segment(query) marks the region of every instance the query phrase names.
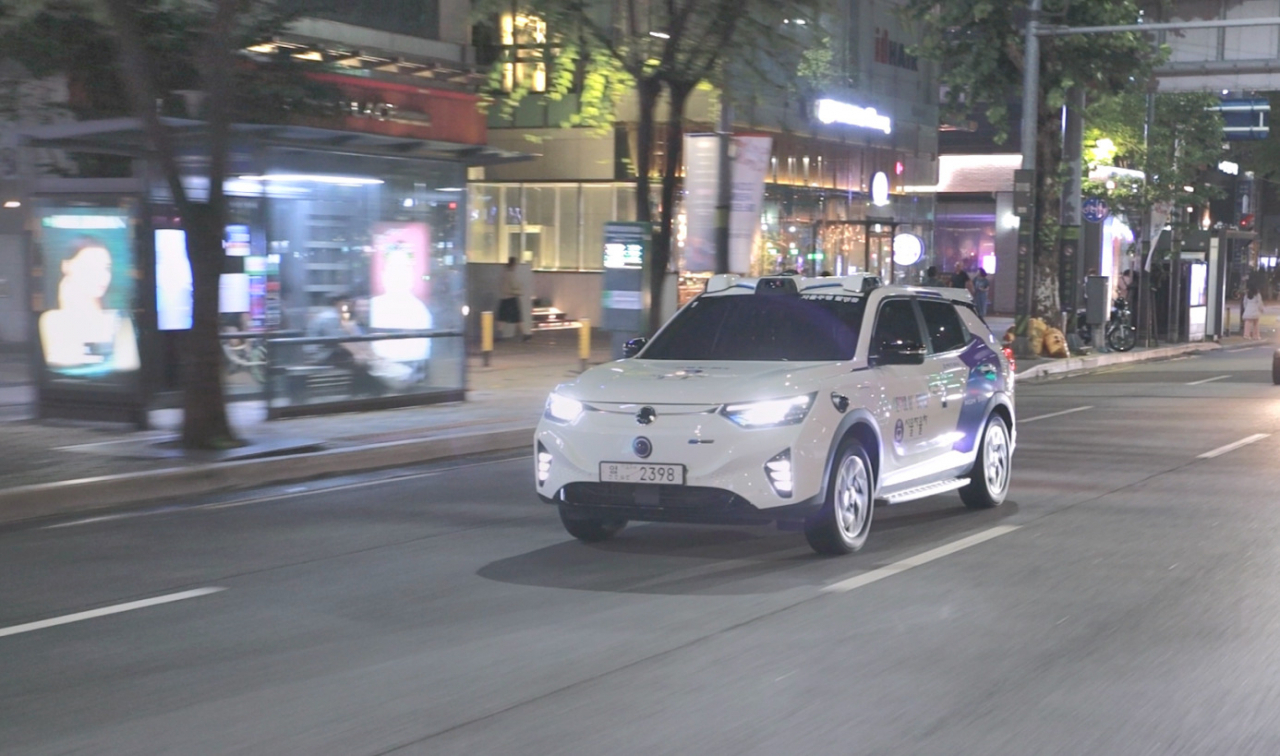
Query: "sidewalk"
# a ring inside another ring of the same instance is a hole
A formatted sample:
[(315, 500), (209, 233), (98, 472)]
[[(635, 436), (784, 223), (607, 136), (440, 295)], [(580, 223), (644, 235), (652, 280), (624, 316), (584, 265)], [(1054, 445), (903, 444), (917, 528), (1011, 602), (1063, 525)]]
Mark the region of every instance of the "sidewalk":
[[(182, 419), (179, 410), (160, 410), (150, 413), (155, 430), (140, 432), (118, 425), (30, 419), (33, 388), (24, 384), (0, 388), (0, 522), (68, 511), (77, 511), (182, 494), (192, 494), (413, 464), (432, 459), (527, 447), (549, 390), (578, 374), (577, 332), (541, 334), (531, 343), (498, 342), (489, 368), (475, 355), (468, 359), (468, 402), (410, 408), (268, 421), (262, 402), (232, 402), (227, 407), (235, 430), (251, 446), (222, 455), (186, 455), (167, 442), (175, 438)], [(604, 339), (596, 337), (591, 362), (598, 365), (611, 359)], [(281, 446), (308, 453), (251, 459)]]
[[(468, 402), (462, 403), (292, 419), (267, 422), (261, 402), (233, 402), (228, 407), (235, 430), (251, 445), (222, 455), (185, 455), (171, 443), (182, 419), (178, 410), (158, 410), (150, 417), (157, 430), (138, 432), (114, 425), (4, 418), (14, 415), (30, 418), (30, 385), (0, 386), (0, 409), (12, 414), (0, 416), (0, 523), (183, 496), (189, 496), (394, 467), (471, 454), (528, 448), (548, 391), (577, 374), (576, 332), (540, 334), (532, 343), (499, 342), (490, 367), (482, 367), (479, 356), (469, 358)], [(1124, 362), (1167, 358), (1191, 352), (1222, 348), (1217, 344), (1197, 344), (1059, 360), (1022, 361), (1018, 373), (1021, 380), (1092, 369)], [(598, 364), (610, 360), (603, 338), (596, 338), (591, 363)]]

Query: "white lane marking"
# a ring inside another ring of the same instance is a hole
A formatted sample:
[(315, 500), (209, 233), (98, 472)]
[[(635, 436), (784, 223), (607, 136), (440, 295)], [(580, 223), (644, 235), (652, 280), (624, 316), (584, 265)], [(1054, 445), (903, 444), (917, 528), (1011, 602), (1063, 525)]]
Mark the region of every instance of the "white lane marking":
[(1270, 433), (1258, 433), (1250, 436), (1241, 440), (1218, 448), (1202, 454), (1197, 457), (1200, 459), (1212, 459), (1261, 440), (1270, 437)]
[(1093, 406), (1084, 406), (1047, 414), (1024, 419), (1017, 420), (1018, 425), (1071, 414), (1093, 409)]
[(44, 526), (40, 529), (59, 529), (88, 524), (113, 521), (118, 520), (141, 516), (146, 513), (123, 513), (111, 515), (98, 516)]
[(117, 614), (217, 593), (226, 590), (221, 587), (206, 587), (110, 606), (5, 628), (0, 628), (0, 637), (10, 636), (106, 616)]
[(822, 590), (826, 592), (847, 592), (867, 585), (939, 559), (1019, 529), (1020, 526), (1005, 525), (992, 528), (866, 573), (862, 574), (825, 586)]
[(1210, 378), (1186, 383), (1187, 386), (1196, 386), (1227, 379), (1233, 377), (1230, 375), (1222, 375)]

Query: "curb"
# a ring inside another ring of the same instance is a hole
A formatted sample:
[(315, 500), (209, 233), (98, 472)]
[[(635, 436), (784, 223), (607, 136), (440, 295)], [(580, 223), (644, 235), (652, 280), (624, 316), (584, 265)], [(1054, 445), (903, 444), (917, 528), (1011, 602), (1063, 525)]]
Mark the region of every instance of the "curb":
[(1018, 380), (1033, 380), (1039, 378), (1086, 372), (1099, 368), (1115, 365), (1168, 359), (1180, 356), (1223, 349), (1220, 343), (1204, 343), (1182, 344), (1140, 351), (1120, 353), (1115, 352), (1071, 358), (1038, 365), (1015, 374)]
[(0, 524), (144, 503), (181, 496), (199, 495), (411, 465), (469, 455), (529, 448), (536, 430), (530, 426), (502, 430), (382, 443), (296, 455), (103, 476), (23, 486), (0, 490)]

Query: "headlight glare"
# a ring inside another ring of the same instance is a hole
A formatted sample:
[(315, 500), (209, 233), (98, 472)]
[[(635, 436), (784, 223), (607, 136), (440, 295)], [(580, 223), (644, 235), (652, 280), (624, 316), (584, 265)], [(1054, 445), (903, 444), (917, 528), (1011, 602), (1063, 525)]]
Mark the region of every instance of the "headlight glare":
[(579, 401), (553, 392), (548, 397), (545, 410), (545, 417), (550, 420), (561, 423), (568, 424), (577, 420), (584, 413), (584, 405)]
[(803, 420), (813, 403), (815, 394), (810, 394), (789, 398), (727, 405), (722, 409), (722, 414), (737, 425), (747, 428), (756, 428), (773, 427), (797, 424)]

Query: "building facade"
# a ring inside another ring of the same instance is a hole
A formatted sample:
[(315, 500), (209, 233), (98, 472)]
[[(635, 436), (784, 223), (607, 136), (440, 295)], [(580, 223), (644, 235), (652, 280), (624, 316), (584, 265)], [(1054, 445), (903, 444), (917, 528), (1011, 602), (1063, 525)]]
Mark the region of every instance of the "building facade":
[[(809, 275), (870, 271), (895, 281), (919, 280), (932, 255), (933, 195), (906, 193), (906, 186), (936, 184), (938, 88), (933, 66), (906, 53), (914, 39), (898, 20), (896, 3), (885, 0), (848, 0), (820, 24), (831, 45), (831, 83), (802, 96), (794, 89), (751, 98), (750, 104), (734, 107), (734, 134), (770, 138), (770, 152), (763, 170), (764, 194), (746, 268), (736, 272), (760, 275), (793, 269)], [(556, 35), (539, 20), (512, 10), (491, 22), (505, 84), (523, 83), (536, 94), (524, 97), (508, 116), (496, 107), (489, 116), (490, 144), (539, 154), (533, 161), (487, 168), (469, 184), (467, 251), (473, 269), (514, 257), (533, 267), (536, 296), (576, 317), (599, 317), (604, 223), (635, 219), (634, 174), (637, 114), (634, 98), (623, 100), (612, 133), (561, 127), (578, 105), (573, 93), (555, 101), (535, 96), (551, 74), (552, 58), (537, 51)], [(718, 93), (698, 90), (687, 106), (686, 133), (715, 131)], [(676, 210), (676, 274), (698, 269), (683, 249), (687, 198), (682, 192)], [(903, 243), (895, 261), (894, 239), (911, 236), (917, 243)], [(666, 149), (659, 136), (654, 152), (657, 166)]]

